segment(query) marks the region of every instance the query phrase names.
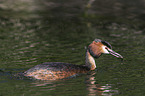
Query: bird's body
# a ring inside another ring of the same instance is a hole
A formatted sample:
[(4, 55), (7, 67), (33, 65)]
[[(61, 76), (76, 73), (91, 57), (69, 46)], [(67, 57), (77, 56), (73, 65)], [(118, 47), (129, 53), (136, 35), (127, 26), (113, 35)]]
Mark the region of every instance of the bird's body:
[(77, 74), (84, 73), (88, 72), (90, 69), (88, 67), (79, 65), (72, 64), (68, 63), (56, 62), (48, 62), (41, 64), (37, 65), (26, 71), (24, 73), (25, 76), (33, 77), (34, 78), (44, 80), (53, 80), (66, 78), (77, 75)]
[(101, 39), (95, 39), (88, 47), (87, 51), (86, 52), (86, 58), (85, 65), (76, 65), (67, 63), (57, 62), (48, 62), (41, 64), (35, 66), (24, 72), (24, 76), (30, 77), (41, 80), (53, 80), (62, 79), (77, 75), (78, 74), (82, 73), (86, 73), (90, 71), (95, 69), (96, 67), (95, 61), (94, 58), (98, 58), (100, 57), (102, 53), (109, 54), (111, 54), (117, 57), (122, 58), (124, 58), (121, 55), (115, 52), (110, 48), (112, 48), (110, 44), (108, 42), (100, 40)]

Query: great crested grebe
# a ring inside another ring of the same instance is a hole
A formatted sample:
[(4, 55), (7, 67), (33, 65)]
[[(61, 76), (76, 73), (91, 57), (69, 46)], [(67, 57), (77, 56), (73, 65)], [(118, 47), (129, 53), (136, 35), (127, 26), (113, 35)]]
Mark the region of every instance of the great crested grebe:
[(41, 64), (35, 66), (24, 72), (24, 76), (31, 77), (35, 79), (44, 80), (54, 80), (66, 78), (77, 75), (77, 74), (82, 73), (86, 73), (90, 71), (95, 69), (96, 67), (95, 61), (94, 58), (98, 58), (100, 57), (102, 53), (107, 54), (112, 54), (112, 55), (123, 59), (123, 57), (119, 54), (113, 51), (111, 46), (108, 42), (100, 40), (101, 39), (95, 39), (88, 47), (86, 52), (86, 56), (85, 65), (76, 65), (67, 63), (57, 62), (48, 62)]

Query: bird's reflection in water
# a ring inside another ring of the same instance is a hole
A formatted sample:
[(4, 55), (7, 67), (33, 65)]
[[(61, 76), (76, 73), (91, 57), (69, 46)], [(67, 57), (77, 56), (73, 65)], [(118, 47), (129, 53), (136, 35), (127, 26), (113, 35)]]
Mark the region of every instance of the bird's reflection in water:
[[(86, 75), (86, 77), (85, 81), (87, 92), (87, 96), (110, 96), (118, 94), (118, 92), (117, 88), (116, 87), (115, 89), (113, 84), (98, 84), (96, 77), (95, 78), (96, 72), (94, 71), (91, 72)], [(60, 86), (66, 86), (66, 80), (49, 81), (38, 81), (40, 80), (36, 81), (34, 83), (34, 81), (30, 84), (32, 84), (32, 87), (38, 87), (40, 88), (41, 86), (41, 91), (56, 90), (57, 87)], [(70, 82), (68, 83), (76, 84), (76, 82)]]
[(97, 95), (106, 96), (111, 96), (117, 94), (118, 94), (118, 92), (117, 88), (113, 89), (115, 88), (112, 88), (113, 84), (97, 84), (95, 76), (96, 72), (94, 71), (91, 72), (87, 75), (86, 82), (88, 94), (88, 96), (97, 96), (95, 95), (99, 96)]
[(63, 86), (65, 84), (61, 83), (56, 83), (60, 81), (36, 81), (30, 84), (32, 84), (32, 87), (36, 86), (34, 87), (40, 87), (41, 89), (41, 91), (54, 90), (56, 90), (56, 87), (59, 86)]

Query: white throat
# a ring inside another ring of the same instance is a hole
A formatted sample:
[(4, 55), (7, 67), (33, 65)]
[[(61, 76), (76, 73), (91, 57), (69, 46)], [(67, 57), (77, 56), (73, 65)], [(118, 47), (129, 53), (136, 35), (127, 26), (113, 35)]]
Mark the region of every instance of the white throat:
[(95, 61), (93, 57), (92, 57), (88, 51), (88, 49), (86, 53), (86, 58), (85, 62), (86, 64), (85, 65), (91, 69), (89, 70), (94, 70), (96, 67)]

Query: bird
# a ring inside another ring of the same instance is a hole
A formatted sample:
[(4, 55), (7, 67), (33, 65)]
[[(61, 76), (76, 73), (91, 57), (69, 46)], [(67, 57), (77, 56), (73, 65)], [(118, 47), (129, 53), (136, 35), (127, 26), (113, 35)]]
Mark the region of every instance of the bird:
[(23, 73), (24, 76), (35, 79), (40, 80), (56, 80), (68, 78), (76, 76), (83, 73), (87, 73), (91, 71), (96, 69), (96, 66), (95, 59), (99, 58), (102, 54), (110, 54), (118, 58), (124, 59), (123, 58), (119, 53), (118, 53), (112, 50), (112, 46), (106, 41), (104, 41), (100, 39), (95, 39), (95, 41), (94, 39), (88, 47), (87, 47), (85, 59), (85, 64), (83, 65), (79, 65), (67, 63), (59, 62), (46, 62), (35, 66), (31, 68), (24, 72)]

